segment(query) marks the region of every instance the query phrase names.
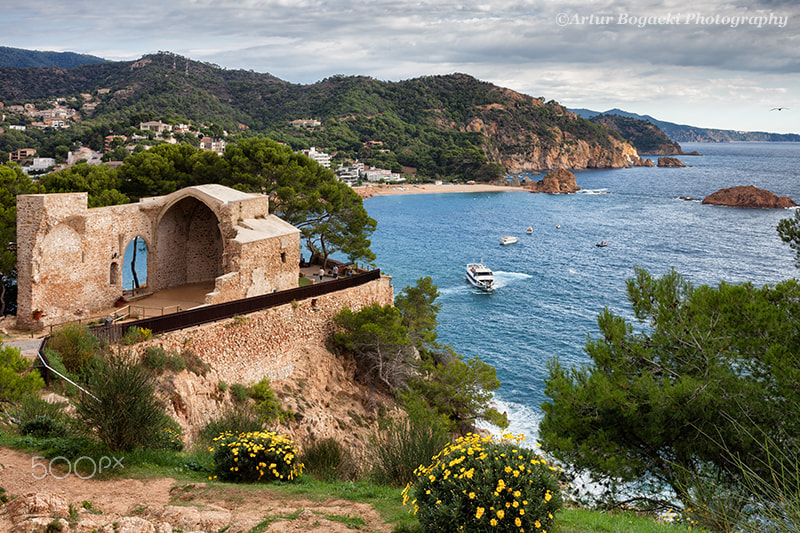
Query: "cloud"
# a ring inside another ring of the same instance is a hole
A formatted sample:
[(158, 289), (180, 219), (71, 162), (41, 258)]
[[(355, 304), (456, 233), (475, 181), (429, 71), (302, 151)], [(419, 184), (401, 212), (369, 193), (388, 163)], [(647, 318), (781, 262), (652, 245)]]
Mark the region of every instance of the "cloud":
[[(52, 0), (8, 9), (15, 23), (7, 26), (6, 45), (27, 48), (82, 52), (125, 61), (162, 49), (225, 67), (267, 72), (294, 83), (311, 83), (335, 74), (359, 74), (387, 80), (400, 80), (427, 74), (465, 72), (494, 83), (509, 82), (512, 89), (569, 102), (590, 96), (595, 102), (616, 98), (618, 102), (649, 101), (658, 106), (658, 99), (677, 95), (690, 101), (707, 102), (710, 97), (731, 98), (731, 86), (739, 96), (773, 90), (760, 84), (759, 78), (779, 78), (788, 98), (800, 100), (800, 59), (795, 52), (800, 46), (800, 6), (793, 0), (714, 0), (700, 4), (693, 0), (568, 0), (555, 3), (545, 0), (388, 1), (260, 0), (196, 0), (123, 2), (112, 0), (99, 9), (94, 1), (74, 0), (67, 10)], [(715, 90), (711, 80), (746, 80), (744, 84), (724, 83)]]

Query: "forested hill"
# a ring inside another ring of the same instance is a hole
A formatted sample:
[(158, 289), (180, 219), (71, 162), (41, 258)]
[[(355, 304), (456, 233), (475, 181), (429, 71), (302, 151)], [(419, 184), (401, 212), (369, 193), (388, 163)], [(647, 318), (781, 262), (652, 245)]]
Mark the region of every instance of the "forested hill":
[(680, 155), (684, 153), (678, 142), (672, 142), (669, 137), (654, 124), (645, 120), (611, 114), (599, 114), (588, 119), (595, 123), (602, 124), (619, 132), (624, 139), (632, 143), (640, 154), (655, 155)]
[(94, 56), (69, 52), (38, 51), (0, 46), (0, 66), (5, 67), (27, 68), (34, 67), (52, 67), (71, 68), (86, 64), (101, 63), (107, 60)]
[[(28, 69), (0, 67), (0, 100), (7, 105), (62, 97), (80, 102), (79, 94), (91, 94), (96, 104), (94, 111), (84, 111), (80, 127), (93, 133), (83, 144), (97, 143), (100, 136), (123, 132), (142, 120), (155, 119), (171, 123), (215, 124), (232, 134), (265, 134), (296, 149), (314, 146), (343, 157), (356, 158), (398, 171), (403, 167), (417, 169), (422, 176), (494, 178), (508, 172), (565, 168), (622, 167), (635, 151), (613, 130), (578, 117), (556, 102), (523, 95), (462, 74), (424, 77), (400, 82), (385, 82), (366, 77), (332, 77), (311, 85), (294, 84), (266, 74), (242, 70), (230, 70), (163, 52), (132, 62), (107, 62), (68, 69), (54, 68)], [(291, 120), (313, 119), (322, 123), (315, 128), (292, 127)]]

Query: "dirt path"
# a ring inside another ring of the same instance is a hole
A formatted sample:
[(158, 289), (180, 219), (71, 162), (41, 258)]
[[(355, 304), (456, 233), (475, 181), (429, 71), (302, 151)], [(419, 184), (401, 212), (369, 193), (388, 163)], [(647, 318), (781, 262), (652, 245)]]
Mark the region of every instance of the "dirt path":
[[(131, 516), (149, 528), (145, 522), (152, 524), (167, 523), (184, 531), (212, 533), (224, 528), (228, 533), (245, 533), (266, 520), (270, 527), (259, 531), (294, 533), (342, 533), (355, 531), (345, 523), (349, 517), (359, 524), (359, 531), (387, 533), (392, 529), (370, 505), (334, 499), (321, 502), (281, 495), (261, 486), (234, 486), (217, 483), (178, 485), (173, 478), (95, 480), (80, 478), (73, 473), (66, 475), (65, 461), (57, 460), (51, 474), (46, 470), (49, 460), (0, 446), (0, 485), (10, 497), (21, 497), (31, 493), (45, 493), (59, 496), (75, 509), (83, 509), (89, 503), (91, 508), (103, 512), (99, 515), (82, 515), (72, 531), (89, 531), (101, 524), (116, 522), (125, 516)], [(5, 510), (5, 505), (0, 510), (0, 531), (22, 531)], [(152, 531), (168, 531), (154, 526)]]

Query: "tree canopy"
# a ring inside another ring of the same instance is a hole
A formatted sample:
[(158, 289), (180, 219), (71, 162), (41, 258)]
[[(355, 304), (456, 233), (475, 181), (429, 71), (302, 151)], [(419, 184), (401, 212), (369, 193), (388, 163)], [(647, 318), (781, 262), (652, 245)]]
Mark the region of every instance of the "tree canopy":
[(602, 338), (588, 339), (585, 348), (593, 363), (574, 369), (563, 368), (557, 358), (550, 361), (545, 393), (551, 400), (543, 404), (544, 418), (540, 425), (540, 439), (551, 453), (576, 469), (589, 471), (599, 477), (634, 481), (652, 478), (672, 488), (681, 499), (687, 496), (681, 477), (711, 468), (726, 475), (736, 475), (730, 457), (763, 459), (764, 450), (753, 436), (766, 430), (775, 443), (797, 450), (800, 433), (800, 393), (796, 385), (800, 380), (800, 332), (796, 326), (800, 317), (800, 287), (796, 279), (758, 288), (750, 284), (694, 287), (674, 270), (658, 278), (639, 268), (627, 283), (628, 298), (643, 329), (637, 332), (628, 321), (606, 309), (597, 317)]
[(449, 346), (436, 343), (436, 319), (439, 307), (435, 302), (439, 292), (429, 276), (418, 280), (415, 286), (406, 287), (396, 299), (396, 306), (372, 304), (356, 312), (346, 308), (336, 316), (337, 330), (331, 338), (334, 346), (351, 354), (355, 357), (358, 376), (363, 381), (394, 394), (413, 416), (433, 417), (431, 422), (440, 424), (448, 430), (463, 433), (473, 430), (477, 421), (484, 420), (503, 428), (508, 426), (507, 418), (492, 406), (493, 393), (500, 385), (495, 368), (476, 357), (466, 360)]

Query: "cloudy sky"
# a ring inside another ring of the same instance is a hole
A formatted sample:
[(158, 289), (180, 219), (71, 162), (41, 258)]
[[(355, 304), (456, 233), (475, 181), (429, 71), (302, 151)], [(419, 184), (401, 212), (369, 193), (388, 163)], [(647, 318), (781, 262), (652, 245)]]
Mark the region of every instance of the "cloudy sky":
[(2, 7), (2, 45), (28, 49), (85, 53), (113, 60), (132, 60), (151, 52), (168, 51), (230, 69), (242, 69), (271, 74), (293, 83), (312, 83), (336, 74), (359, 75), (394, 81), (426, 75), (460, 72), (533, 96), (556, 100), (571, 108), (582, 107), (602, 111), (615, 107), (673, 122), (726, 129), (800, 133), (800, 3), (795, 0), (562, 0), (419, 0), (406, 2), (395, 0), (150, 0), (97, 2), (93, 0), (33, 0)]

